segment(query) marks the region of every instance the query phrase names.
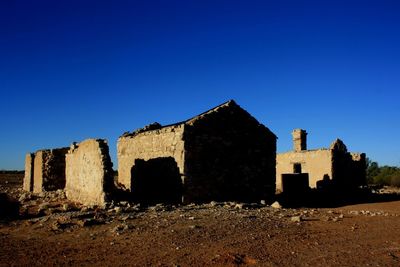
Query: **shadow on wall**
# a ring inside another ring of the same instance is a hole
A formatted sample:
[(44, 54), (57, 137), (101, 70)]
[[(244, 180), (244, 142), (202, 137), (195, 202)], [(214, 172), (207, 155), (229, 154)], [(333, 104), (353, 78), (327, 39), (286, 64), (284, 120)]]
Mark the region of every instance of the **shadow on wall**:
[(161, 157), (159, 158), (151, 159), (147, 161), (140, 159), (136, 159), (134, 165), (131, 170), (132, 194), (135, 200), (143, 204), (148, 204), (165, 203), (172, 204), (181, 203), (182, 199), (182, 182), (178, 166), (174, 158), (170, 157)]

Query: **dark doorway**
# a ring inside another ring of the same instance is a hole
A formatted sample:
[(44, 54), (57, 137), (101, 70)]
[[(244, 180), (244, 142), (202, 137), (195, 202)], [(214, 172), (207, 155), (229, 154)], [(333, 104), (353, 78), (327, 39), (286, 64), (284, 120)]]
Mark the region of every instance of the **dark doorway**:
[(282, 184), (283, 193), (284, 193), (289, 196), (295, 196), (303, 194), (309, 191), (309, 177), (308, 173), (296, 173), (294, 174), (282, 174), (281, 178)]
[(140, 159), (135, 160), (135, 164), (132, 168), (131, 171), (132, 191), (134, 199), (139, 202), (145, 204), (167, 203), (172, 204), (180, 203), (182, 199), (182, 183), (181, 178), (177, 164), (174, 158), (170, 157), (159, 158), (151, 159), (147, 161)]
[(298, 173), (302, 173), (302, 168), (301, 163), (295, 163), (293, 166), (293, 173), (300, 174)]

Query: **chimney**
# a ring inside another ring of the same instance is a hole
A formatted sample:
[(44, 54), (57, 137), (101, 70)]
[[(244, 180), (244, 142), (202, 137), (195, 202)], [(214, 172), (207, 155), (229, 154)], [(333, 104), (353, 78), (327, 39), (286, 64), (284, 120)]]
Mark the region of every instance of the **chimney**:
[(296, 152), (307, 150), (307, 140), (306, 142), (307, 137), (307, 133), (305, 130), (299, 129), (294, 129), (292, 133), (294, 150)]

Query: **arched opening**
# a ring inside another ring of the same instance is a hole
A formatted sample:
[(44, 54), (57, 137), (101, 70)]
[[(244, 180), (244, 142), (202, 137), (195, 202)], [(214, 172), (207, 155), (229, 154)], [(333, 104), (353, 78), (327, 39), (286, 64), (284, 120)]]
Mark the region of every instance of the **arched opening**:
[(151, 159), (147, 161), (140, 159), (136, 159), (134, 165), (131, 170), (132, 192), (135, 200), (141, 203), (146, 204), (166, 203), (173, 204), (180, 203), (182, 200), (182, 181), (177, 164), (174, 158), (170, 157), (162, 157)]

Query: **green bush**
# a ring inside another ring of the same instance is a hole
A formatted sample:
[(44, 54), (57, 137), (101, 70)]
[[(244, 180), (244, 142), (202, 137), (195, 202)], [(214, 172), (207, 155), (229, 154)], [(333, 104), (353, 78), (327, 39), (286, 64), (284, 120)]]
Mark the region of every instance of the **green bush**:
[(373, 162), (368, 159), (367, 160), (367, 181), (369, 184), (386, 185), (395, 186), (400, 187), (400, 169), (399, 167), (389, 166), (384, 166), (380, 167), (377, 162)]

